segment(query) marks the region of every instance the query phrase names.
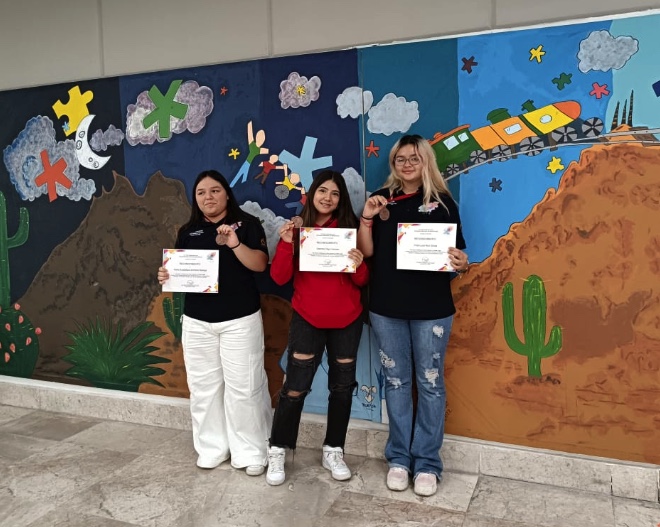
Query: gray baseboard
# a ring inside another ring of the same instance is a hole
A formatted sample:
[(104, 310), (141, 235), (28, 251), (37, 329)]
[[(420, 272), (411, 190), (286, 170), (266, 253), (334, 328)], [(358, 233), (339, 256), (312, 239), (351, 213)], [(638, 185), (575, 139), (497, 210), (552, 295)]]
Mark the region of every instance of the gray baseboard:
[[(447, 435), (441, 453), (446, 471), (492, 476), (590, 491), (620, 497), (637, 499), (656, 503), (660, 502), (660, 466), (530, 448)], [(137, 394), (19, 378), (0, 376), (0, 404), (184, 430), (191, 429), (188, 399), (144, 394)], [(386, 425), (353, 419), (350, 424), (345, 453), (383, 459), (383, 452), (388, 433)], [(297, 444), (302, 447), (321, 448), (325, 433), (325, 416), (304, 414)]]

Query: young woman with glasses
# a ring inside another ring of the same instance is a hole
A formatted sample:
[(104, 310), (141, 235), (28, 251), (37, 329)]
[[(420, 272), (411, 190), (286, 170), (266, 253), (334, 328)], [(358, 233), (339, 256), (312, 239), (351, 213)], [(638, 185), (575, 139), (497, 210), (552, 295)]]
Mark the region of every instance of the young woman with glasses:
[[(444, 379), (444, 357), (455, 311), (450, 285), (450, 273), (403, 270), (397, 270), (397, 223), (453, 223), (457, 225), (457, 248), (449, 248), (449, 258), (454, 269), (459, 273), (467, 270), (468, 262), (458, 209), (437, 166), (434, 152), (427, 140), (418, 135), (405, 135), (393, 147), (389, 156), (390, 174), (383, 187), (367, 199), (360, 221), (358, 247), (366, 257), (372, 257), (370, 296), (370, 319), (378, 344), (385, 381), (385, 396), (389, 421), (389, 433), (385, 454), (389, 466), (387, 487), (398, 492), (406, 489), (412, 475), (415, 494), (429, 496), (435, 494), (443, 469), (439, 453), (443, 441), (446, 398)], [(416, 415), (413, 415), (413, 370), (417, 387)]]

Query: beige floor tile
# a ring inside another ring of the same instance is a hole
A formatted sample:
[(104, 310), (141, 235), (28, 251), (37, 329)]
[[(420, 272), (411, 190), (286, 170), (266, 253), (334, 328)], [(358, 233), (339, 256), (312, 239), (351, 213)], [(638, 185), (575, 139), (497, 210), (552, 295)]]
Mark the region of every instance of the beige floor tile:
[(97, 449), (138, 454), (156, 454), (162, 444), (181, 434), (181, 431), (167, 428), (147, 426), (123, 422), (109, 421), (104, 421), (65, 439), (64, 442), (90, 446)]
[[(0, 489), (0, 527), (25, 527), (54, 508), (54, 504), (48, 501), (38, 500), (30, 500), (25, 498), (17, 497), (10, 489), (5, 487)], [(46, 524), (40, 524), (45, 527)]]
[(315, 525), (319, 527), (392, 527), (404, 525), (408, 526), (443, 527), (462, 527), (465, 514), (440, 510), (434, 506), (384, 498), (346, 491), (343, 491), (322, 518)]
[[(188, 509), (201, 507), (209, 495), (215, 500), (220, 494), (229, 475), (235, 471), (226, 469), (203, 470), (190, 463), (167, 461), (150, 456), (141, 456), (114, 473), (109, 477), (84, 489), (69, 501), (70, 510), (83, 514), (136, 524), (142, 527), (163, 527), (171, 524), (180, 515)], [(247, 478), (244, 473), (240, 473), (243, 478)]]
[(84, 515), (77, 512), (71, 512), (66, 505), (44, 515), (27, 526), (28, 527), (123, 527), (140, 527), (136, 524), (123, 522), (103, 517)]
[(0, 432), (0, 459), (9, 462), (17, 462), (36, 453), (41, 452), (56, 445), (58, 442), (50, 440)]
[(33, 409), (16, 407), (12, 406), (4, 405), (0, 405), (0, 425), (19, 418), (24, 416), (35, 411)]
[(660, 504), (655, 504), (634, 500), (619, 498), (614, 498), (614, 514), (616, 527), (657, 527), (660, 523)]
[(98, 419), (76, 417), (72, 415), (52, 413), (40, 411), (33, 411), (23, 416), (8, 422), (0, 426), (0, 432), (10, 433), (45, 439), (56, 440), (60, 441), (91, 427), (100, 422)]
[(37, 501), (44, 501), (57, 505), (66, 501), (77, 493), (95, 483), (111, 476), (114, 472), (135, 459), (135, 455), (130, 454), (96, 450), (88, 447), (58, 442), (52, 447), (32, 455), (10, 465), (0, 467), (0, 480), (13, 495), (19, 498)]
[(468, 510), (469, 514), (524, 523), (546, 527), (614, 527), (612, 500), (610, 496), (567, 489), (545, 485), (481, 476), (475, 491), (474, 496)]
[(412, 482), (408, 490), (402, 492), (390, 491), (386, 486), (385, 482), (388, 468), (384, 461), (372, 459), (367, 459), (349, 483), (348, 490), (359, 493), (390, 499), (423, 504), (456, 512), (466, 512), (479, 476), (473, 475), (444, 472), (442, 480), (439, 484), (437, 493), (433, 496), (424, 498), (415, 495), (412, 489)]

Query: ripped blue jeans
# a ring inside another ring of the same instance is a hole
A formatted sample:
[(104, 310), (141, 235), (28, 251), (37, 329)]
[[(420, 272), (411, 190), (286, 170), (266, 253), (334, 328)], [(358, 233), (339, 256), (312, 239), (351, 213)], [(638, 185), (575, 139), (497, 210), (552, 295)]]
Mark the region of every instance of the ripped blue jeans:
[[(370, 320), (378, 344), (385, 386), (385, 396), (389, 421), (389, 435), (385, 451), (385, 456), (390, 467), (402, 467), (415, 477), (420, 473), (433, 473), (440, 479), (443, 468), (439, 453), (444, 434), (446, 399), (444, 376), (444, 358), (454, 316), (433, 320), (407, 320), (386, 317), (370, 312)], [(417, 387), (417, 410), (413, 419), (412, 381), (414, 371)]]

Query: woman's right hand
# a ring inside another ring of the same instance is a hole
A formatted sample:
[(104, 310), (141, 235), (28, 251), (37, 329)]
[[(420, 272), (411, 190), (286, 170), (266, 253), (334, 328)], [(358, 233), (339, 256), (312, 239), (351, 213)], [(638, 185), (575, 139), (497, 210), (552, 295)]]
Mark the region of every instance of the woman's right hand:
[(387, 199), (383, 196), (379, 195), (375, 195), (370, 197), (366, 200), (364, 208), (362, 212), (362, 216), (367, 219), (372, 219), (379, 214), (382, 209), (386, 207), (387, 203)]
[(283, 224), (279, 231), (280, 238), (287, 243), (293, 243), (293, 237), (295, 225), (292, 221), (288, 221)]
[(163, 285), (169, 278), (169, 274), (168, 270), (164, 267), (160, 267), (158, 270), (158, 278), (159, 284)]

